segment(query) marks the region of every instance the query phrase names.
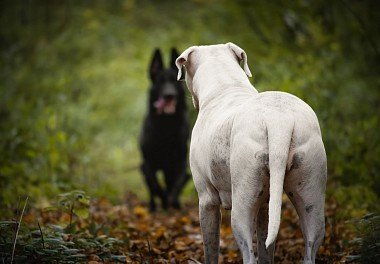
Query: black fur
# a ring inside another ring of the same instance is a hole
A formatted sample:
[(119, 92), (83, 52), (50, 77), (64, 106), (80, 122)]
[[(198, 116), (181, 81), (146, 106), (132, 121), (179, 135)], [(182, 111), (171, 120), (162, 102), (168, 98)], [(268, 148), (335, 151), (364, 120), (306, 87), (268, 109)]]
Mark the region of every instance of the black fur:
[[(186, 173), (187, 161), (187, 142), (189, 134), (189, 126), (187, 116), (185, 93), (183, 83), (176, 81), (177, 69), (175, 65), (175, 60), (178, 56), (177, 50), (172, 49), (171, 54), (171, 64), (169, 68), (165, 68), (163, 62), (160, 50), (156, 49), (153, 55), (152, 61), (149, 70), (150, 77), (152, 81), (149, 97), (148, 112), (141, 131), (140, 144), (143, 160), (141, 168), (143, 174), (150, 193), (150, 208), (153, 212), (156, 208), (155, 197), (160, 197), (164, 209), (169, 207), (180, 208), (179, 195), (190, 176)], [(160, 169), (163, 172), (165, 181), (165, 187), (160, 185), (157, 178), (157, 173)], [(165, 105), (171, 105), (166, 102), (176, 102), (174, 112), (166, 112), (174, 110), (169, 107), (165, 108)]]

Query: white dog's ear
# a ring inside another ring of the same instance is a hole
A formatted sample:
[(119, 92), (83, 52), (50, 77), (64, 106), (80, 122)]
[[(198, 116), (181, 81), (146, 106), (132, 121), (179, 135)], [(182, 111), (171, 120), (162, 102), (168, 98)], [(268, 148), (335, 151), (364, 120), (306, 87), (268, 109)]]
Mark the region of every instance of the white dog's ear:
[(188, 61), (190, 53), (194, 51), (195, 47), (190, 47), (184, 51), (176, 60), (175, 63), (177, 67), (178, 71), (177, 80), (180, 80), (182, 76), (182, 66), (186, 64)]
[(243, 61), (243, 67), (244, 71), (248, 77), (252, 77), (252, 76), (251, 72), (248, 66), (247, 60), (247, 56), (245, 51), (235, 44), (230, 42), (226, 44), (236, 56), (238, 60), (239, 64), (240, 64), (241, 61)]

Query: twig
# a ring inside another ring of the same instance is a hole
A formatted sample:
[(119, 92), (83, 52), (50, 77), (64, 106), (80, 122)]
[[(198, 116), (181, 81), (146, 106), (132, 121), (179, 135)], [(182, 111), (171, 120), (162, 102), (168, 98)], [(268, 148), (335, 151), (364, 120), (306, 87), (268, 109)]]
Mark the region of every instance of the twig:
[(44, 239), (44, 238), (42, 230), (40, 226), (40, 224), (38, 220), (37, 218), (37, 220), (38, 226), (41, 234), (42, 244), (42, 245), (45, 250)]
[(72, 222), (73, 215), (74, 205), (74, 201), (71, 206), (70, 213), (70, 219), (69, 222), (70, 220), (69, 224), (71, 230)]
[(202, 263), (192, 258), (189, 258), (185, 260), (190, 261), (191, 261), (196, 264), (200, 264)]
[(150, 244), (149, 239), (147, 239), (148, 249), (148, 251), (150, 259), (149, 258), (151, 264), (152, 262), (153, 264), (153, 258)]
[(151, 249), (149, 239), (147, 239), (148, 251), (151, 256)]
[(12, 264), (14, 259), (14, 255), (16, 246), (17, 239), (20, 227), (23, 215), (25, 211), (26, 205), (27, 207), (28, 199), (29, 198), (27, 195), (23, 209), (21, 213), (19, 221), (17, 225), (17, 229), (15, 235), (13, 246), (12, 254), (11, 258), (11, 262), (10, 263)]

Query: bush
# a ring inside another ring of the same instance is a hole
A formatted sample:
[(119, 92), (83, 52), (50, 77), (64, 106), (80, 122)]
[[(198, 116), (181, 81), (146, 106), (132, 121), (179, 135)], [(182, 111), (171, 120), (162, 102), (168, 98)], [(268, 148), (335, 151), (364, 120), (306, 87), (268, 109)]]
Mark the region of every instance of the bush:
[(356, 229), (357, 233), (357, 237), (352, 242), (357, 248), (357, 254), (353, 255), (347, 257), (348, 262), (355, 262), (365, 264), (379, 263), (378, 262), (380, 255), (380, 215), (372, 213), (365, 216), (361, 219), (354, 221), (354, 225)]

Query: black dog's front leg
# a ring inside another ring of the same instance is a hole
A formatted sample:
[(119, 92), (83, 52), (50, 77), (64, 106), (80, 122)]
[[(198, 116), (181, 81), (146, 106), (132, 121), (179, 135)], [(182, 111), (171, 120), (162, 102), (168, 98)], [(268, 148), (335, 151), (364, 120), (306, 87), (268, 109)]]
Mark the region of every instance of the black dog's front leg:
[(177, 181), (176, 181), (173, 189), (170, 195), (171, 198), (172, 196), (172, 206), (177, 209), (180, 209), (180, 206), (179, 197), (187, 182), (190, 178), (190, 175), (184, 171), (182, 173), (178, 175), (179, 177)]
[(150, 208), (151, 212), (156, 210), (156, 206), (154, 198), (157, 196), (162, 200), (162, 205), (163, 209), (167, 209), (167, 196), (164, 190), (163, 190), (158, 182), (156, 175), (157, 170), (151, 168), (145, 163), (144, 163), (141, 168), (143, 173), (144, 174), (146, 183), (149, 189), (150, 195)]
[(168, 196), (168, 205), (176, 209), (180, 209), (181, 205), (180, 207), (179, 197), (188, 180), (190, 177), (190, 175), (186, 173), (186, 169), (185, 167), (177, 170), (174, 170), (164, 171), (167, 188)]

